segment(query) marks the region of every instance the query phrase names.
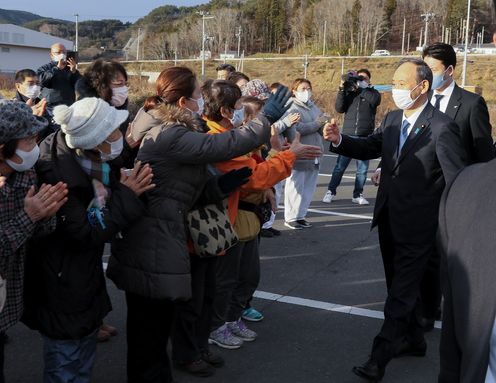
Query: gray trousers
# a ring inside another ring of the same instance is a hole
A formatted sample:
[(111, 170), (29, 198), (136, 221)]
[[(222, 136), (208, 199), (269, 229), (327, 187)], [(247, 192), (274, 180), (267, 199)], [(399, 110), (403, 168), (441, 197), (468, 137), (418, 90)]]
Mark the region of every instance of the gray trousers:
[(305, 218), (309, 207), (316, 189), (318, 174), (319, 171), (317, 167), (315, 169), (302, 171), (293, 169), (291, 176), (286, 180), (284, 204), (285, 206), (285, 222), (293, 222)]
[(212, 331), (217, 329), (226, 323), (236, 321), (240, 318), (244, 309), (247, 305), (259, 284), (260, 276), (259, 243), (258, 237), (250, 241), (244, 242), (240, 242), (226, 252), (225, 256), (219, 256), (217, 260), (216, 273), (216, 288), (213, 306)]

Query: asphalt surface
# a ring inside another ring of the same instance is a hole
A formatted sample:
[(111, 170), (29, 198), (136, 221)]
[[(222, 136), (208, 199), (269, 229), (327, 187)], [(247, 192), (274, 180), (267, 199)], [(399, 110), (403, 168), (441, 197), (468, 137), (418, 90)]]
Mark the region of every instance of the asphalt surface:
[[(310, 213), (307, 218), (313, 224), (313, 228), (295, 231), (283, 227), (282, 212), (278, 213), (275, 228), (282, 230), (282, 236), (268, 239), (262, 238), (261, 249), (262, 277), (257, 295), (265, 298), (254, 298), (253, 306), (263, 312), (265, 320), (248, 326), (259, 333), (256, 342), (247, 343), (239, 350), (222, 350), (215, 346), (210, 347), (224, 356), (226, 365), (209, 378), (197, 378), (174, 370), (175, 379), (180, 383), (207, 382), (252, 383), (359, 383), (364, 381), (352, 374), (351, 367), (367, 360), (373, 338), (379, 330), (382, 322), (379, 317), (386, 295), (386, 289), (376, 230), (370, 232), (370, 223), (377, 190), (368, 180), (364, 195), (370, 202), (370, 206), (358, 206), (351, 203), (355, 165), (352, 161), (339, 189), (336, 200), (329, 205), (321, 202), (327, 187), (335, 161), (335, 156), (327, 155), (321, 167), (317, 190), (311, 208), (319, 211)], [(105, 321), (117, 327), (122, 333), (110, 341), (99, 345), (97, 359), (92, 381), (98, 383), (124, 383), (126, 358), (125, 326), (126, 308), (123, 294), (109, 280), (108, 287), (114, 308)], [(20, 382), (27, 383), (42, 381), (41, 339), (38, 333), (30, 331), (20, 323), (9, 331), (10, 342), (6, 346), (5, 372), (8, 383)], [(427, 335), (428, 350), (425, 358), (411, 357), (393, 360), (387, 369), (383, 383), (436, 382), (439, 363), (438, 348), (440, 332), (436, 329)], [(371, 161), (370, 175), (378, 162)]]

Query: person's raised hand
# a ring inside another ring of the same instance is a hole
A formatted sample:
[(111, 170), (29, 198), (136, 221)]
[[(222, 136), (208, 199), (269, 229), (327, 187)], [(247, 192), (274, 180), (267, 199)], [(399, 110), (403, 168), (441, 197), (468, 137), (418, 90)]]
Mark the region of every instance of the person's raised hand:
[(279, 120), (289, 108), (291, 106), (288, 102), (291, 97), (291, 93), (287, 87), (283, 86), (279, 86), (276, 92), (269, 97), (264, 106), (262, 112), (269, 121), (272, 124)]
[(67, 65), (67, 61), (63, 59), (62, 59), (58, 61), (57, 67), (59, 70), (63, 70), (66, 66)]
[(151, 168), (149, 164), (141, 165), (141, 161), (138, 161), (135, 165), (131, 172), (129, 176), (125, 174), (127, 173), (121, 168), (121, 175), (120, 182), (129, 188), (138, 196), (147, 191), (153, 189), (156, 185), (151, 183), (153, 178), (153, 173)]
[(134, 149), (140, 145), (141, 141), (135, 141), (132, 136), (132, 132), (133, 124), (131, 123), (129, 123), (126, 131), (125, 138), (128, 145), (131, 149)]
[(68, 191), (65, 183), (60, 182), (55, 185), (51, 185), (43, 184), (37, 193), (34, 186), (30, 188), (24, 200), (24, 209), (26, 213), (33, 222), (35, 222), (54, 216), (57, 212), (67, 201), (67, 195)]
[(336, 123), (335, 119), (331, 119), (330, 123), (325, 124), (323, 131), (323, 135), (324, 139), (337, 145), (340, 141), (340, 135), (341, 137), (340, 131)]
[(77, 71), (77, 64), (74, 58), (72, 57), (67, 60), (67, 65), (68, 65), (71, 72), (74, 73)]
[(289, 149), (291, 151), (296, 155), (296, 159), (314, 159), (319, 157), (322, 155), (322, 151), (319, 146), (307, 145), (301, 144), (300, 139), (300, 134), (301, 133), (297, 132), (295, 137), (290, 146)]
[(37, 104), (35, 104), (33, 99), (29, 99), (26, 103), (26, 105), (30, 106), (32, 109), (33, 116), (34, 115), (39, 117), (43, 117), (46, 111), (47, 106), (47, 102), (45, 98), (41, 99)]
[(6, 177), (2, 176), (0, 176), (0, 188), (1, 188), (5, 185), (6, 181)]

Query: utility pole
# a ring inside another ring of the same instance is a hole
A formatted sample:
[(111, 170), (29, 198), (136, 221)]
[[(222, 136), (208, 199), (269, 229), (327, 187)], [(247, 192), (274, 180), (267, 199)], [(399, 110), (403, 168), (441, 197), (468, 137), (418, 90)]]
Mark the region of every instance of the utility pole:
[(405, 40), (406, 24), (406, 18), (405, 16), (403, 25), (402, 42), (402, 53), (400, 54), (404, 55), (405, 51), (404, 50), (405, 44)]
[(420, 32), (419, 47), (422, 47), (423, 34), (423, 30), (422, 28)]
[(485, 44), (484, 43), (484, 38), (485, 26), (482, 26), (481, 39), (481, 45)]
[(140, 60), (139, 59), (139, 56), (140, 42), (141, 27), (138, 28), (137, 40), (137, 44), (136, 61)]
[(199, 11), (201, 12), (197, 12), (202, 18), (202, 40), (201, 65), (201, 71), (202, 79), (206, 78), (205, 77), (205, 44), (208, 38), (206, 35), (205, 28), (205, 20), (214, 18), (213, 16), (209, 16), (209, 13), (204, 11)]
[(327, 20), (324, 21), (324, 25), (323, 42), (323, 51), (322, 56), (325, 56), (326, 48), (326, 41), (327, 25)]
[(469, 34), (469, 22), (470, 18), (471, 0), (468, 0), (467, 16), (465, 34), (465, 44), (464, 55), (463, 66), (462, 79), (462, 83), (461, 87), (464, 88), (466, 84), (467, 59), (468, 44)]
[(74, 51), (78, 52), (78, 28), (79, 18), (79, 14), (75, 14), (76, 21), (75, 28), (75, 42)]
[(428, 42), (428, 29), (429, 21), (435, 17), (435, 14), (433, 13), (425, 13), (427, 14), (422, 14), (421, 17), (423, 17), (425, 22), (425, 26), (424, 41), (424, 46), (427, 46)]
[(242, 28), (240, 25), (238, 28), (238, 32), (236, 34), (237, 39), (238, 39), (237, 56), (239, 59), (240, 57), (241, 40), (242, 32)]
[(304, 59), (304, 65), (303, 63), (304, 69), (304, 77), (306, 80), (307, 76), (307, 71), (309, 63), (308, 62), (308, 54), (305, 54)]
[(407, 53), (411, 52), (410, 51), (410, 33), (408, 33), (407, 38)]

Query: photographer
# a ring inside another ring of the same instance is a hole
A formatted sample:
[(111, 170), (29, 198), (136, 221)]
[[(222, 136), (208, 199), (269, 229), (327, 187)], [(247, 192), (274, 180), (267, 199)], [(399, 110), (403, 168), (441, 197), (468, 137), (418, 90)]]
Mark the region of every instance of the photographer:
[[(343, 125), (343, 133), (351, 136), (360, 137), (366, 137), (374, 131), (375, 127), (375, 117), (377, 108), (381, 101), (380, 93), (370, 85), (371, 73), (366, 69), (361, 69), (357, 72), (351, 71), (344, 75), (337, 95), (335, 108), (338, 113), (345, 113)], [(336, 190), (340, 183), (343, 175), (351, 160), (351, 158), (339, 155), (328, 186), (328, 190), (323, 199), (323, 203), (331, 203), (336, 194)], [(362, 195), (368, 169), (369, 163), (368, 161), (357, 160), (357, 169), (352, 202), (361, 205), (368, 205), (369, 203)]]
[(65, 46), (57, 43), (52, 45), (50, 53), (51, 62), (37, 69), (37, 75), (39, 79), (41, 87), (41, 96), (47, 100), (48, 107), (54, 107), (63, 104), (69, 106), (75, 102), (75, 84), (81, 75), (77, 69), (76, 57), (73, 52), (67, 52)]

